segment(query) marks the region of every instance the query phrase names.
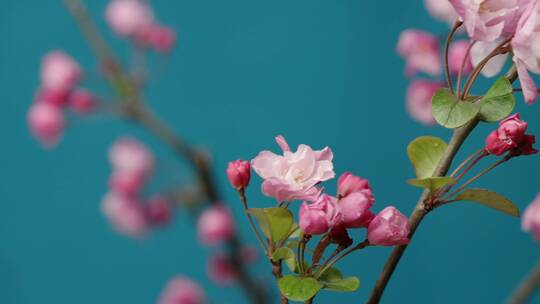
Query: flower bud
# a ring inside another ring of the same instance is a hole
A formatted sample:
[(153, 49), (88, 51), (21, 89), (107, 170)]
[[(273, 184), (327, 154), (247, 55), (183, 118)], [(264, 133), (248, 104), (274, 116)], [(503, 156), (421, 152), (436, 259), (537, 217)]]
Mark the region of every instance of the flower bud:
[(153, 12), (149, 6), (141, 1), (137, 0), (112, 0), (106, 8), (105, 18), (109, 25), (118, 35), (125, 36), (133, 36), (139, 31), (153, 24), (154, 18)]
[(55, 146), (62, 137), (66, 122), (63, 114), (61, 110), (55, 106), (44, 102), (37, 102), (32, 105), (29, 110), (27, 120), (31, 134), (46, 148), (51, 148)]
[(188, 278), (183, 276), (175, 277), (168, 282), (159, 299), (157, 304), (203, 304), (206, 302), (204, 293), (200, 286)]
[(134, 174), (140, 174), (144, 175), (148, 174), (153, 170), (154, 162), (153, 155), (146, 146), (137, 140), (129, 137), (124, 137), (114, 142), (109, 151), (109, 159), (115, 171), (123, 171), (130, 172)]
[(102, 211), (105, 216), (117, 231), (128, 236), (140, 238), (145, 235), (148, 229), (148, 225), (144, 209), (138, 201), (134, 199), (115, 192), (109, 192), (104, 198), (101, 205)]
[(471, 57), (467, 55), (468, 49), (469, 51), (470, 42), (463, 40), (457, 41), (451, 44), (449, 50), (449, 55), (448, 59), (449, 67), (451, 73), (457, 75), (461, 69), (462, 64), (466, 57), (466, 59), (464, 66), (463, 74), (467, 74), (471, 72), (473, 67), (471, 61)]
[(160, 196), (154, 196), (148, 201), (147, 206), (147, 215), (149, 220), (151, 224), (156, 225), (164, 225), (170, 222), (172, 214), (172, 208), (171, 203), (166, 197)]
[(408, 219), (393, 206), (388, 206), (373, 218), (368, 227), (367, 237), (371, 245), (390, 246), (403, 245), (409, 242), (408, 236), (410, 231)]
[(303, 202), (299, 211), (299, 226), (306, 234), (315, 235), (322, 234), (328, 231), (336, 214), (335, 209), (335, 204), (336, 198), (323, 194), (315, 202), (310, 204)]
[(200, 216), (197, 223), (198, 237), (200, 242), (205, 245), (215, 245), (231, 238), (235, 236), (236, 231), (233, 219), (229, 209), (222, 205), (216, 205), (205, 210)]
[(228, 285), (234, 282), (237, 278), (237, 274), (228, 256), (222, 253), (217, 254), (209, 257), (206, 267), (207, 274), (210, 279), (215, 283), (221, 285)]
[(84, 89), (76, 89), (72, 94), (70, 100), (70, 104), (71, 108), (75, 113), (80, 114), (86, 114), (90, 112), (95, 108), (96, 104), (96, 99), (92, 93)]
[(244, 189), (248, 186), (250, 179), (250, 163), (244, 160), (237, 160), (229, 163), (226, 172), (229, 180), (232, 186), (237, 189)]
[(81, 78), (82, 74), (79, 64), (67, 54), (61, 51), (52, 51), (47, 53), (42, 60), (41, 69), (41, 81), (43, 88), (65, 93), (71, 91)]
[(368, 180), (354, 175), (349, 172), (345, 172), (339, 177), (338, 182), (338, 196), (339, 198), (347, 196), (352, 193), (357, 191), (366, 190), (371, 193), (371, 189)]
[(370, 190), (361, 190), (350, 194), (339, 200), (337, 204), (337, 210), (341, 216), (342, 223), (348, 228), (354, 228), (367, 227), (367, 226), (374, 215), (369, 209), (373, 206), (374, 200)]
[(510, 150), (518, 147), (521, 143), (525, 135), (527, 128), (527, 123), (520, 119), (519, 112), (499, 122), (500, 123), (498, 129), (490, 133), (486, 139), (485, 151), (491, 154), (501, 155)]

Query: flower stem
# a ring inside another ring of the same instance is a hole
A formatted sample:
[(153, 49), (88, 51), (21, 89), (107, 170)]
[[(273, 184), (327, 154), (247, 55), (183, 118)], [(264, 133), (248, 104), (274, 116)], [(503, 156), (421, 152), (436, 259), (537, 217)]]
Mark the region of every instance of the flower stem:
[(445, 72), (448, 86), (452, 94), (454, 94), (454, 90), (449, 66), (449, 47), (454, 36), (457, 30), (463, 23), (463, 22), (459, 20), (457, 21), (456, 21), (449, 34), (446, 40), (445, 45), (445, 55), (444, 53), (445, 61)]
[(351, 253), (355, 251), (363, 249), (371, 244), (369, 242), (367, 239), (362, 242), (353, 247), (352, 247), (338, 255), (333, 259), (330, 257), (328, 258), (326, 263), (325, 263), (314, 277), (318, 279), (324, 272), (330, 268), (336, 263)]
[(538, 262), (534, 268), (515, 290), (507, 302), (509, 304), (524, 304), (529, 300), (540, 285), (540, 262)]
[(256, 236), (257, 239), (267, 258), (269, 254), (267, 246), (266, 246), (264, 241), (254, 223), (253, 219), (251, 215), (248, 211), (248, 205), (247, 198), (245, 194), (245, 189), (243, 188), (238, 191), (240, 196), (240, 198), (244, 208), (244, 211), (248, 219), (251, 228)]
[(462, 78), (467, 61), (468, 59), (469, 61), (470, 53), (472, 48), (476, 42), (477, 41), (472, 41), (468, 47), (465, 55), (461, 64), (459, 72), (457, 77), (456, 92), (456, 96), (460, 96), (460, 90), (461, 86)]

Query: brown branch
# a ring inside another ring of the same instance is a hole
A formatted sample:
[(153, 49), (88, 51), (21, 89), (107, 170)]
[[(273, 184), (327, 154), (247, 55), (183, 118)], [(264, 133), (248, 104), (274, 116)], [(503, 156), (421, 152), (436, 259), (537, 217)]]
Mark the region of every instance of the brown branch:
[(520, 284), (514, 292), (510, 298), (507, 303), (510, 304), (523, 304), (527, 302), (538, 288), (540, 285), (540, 262), (538, 262), (536, 266)]
[[(63, 0), (64, 4), (73, 16), (96, 55), (107, 71), (108, 79), (126, 105), (128, 115), (147, 129), (167, 145), (180, 156), (186, 158), (192, 166), (197, 175), (204, 193), (210, 203), (217, 204), (220, 200), (208, 160), (203, 153), (197, 151), (176, 134), (147, 108), (141, 99), (138, 88), (116, 59), (112, 51), (102, 36), (88, 12), (82, 0)], [(229, 240), (227, 244), (230, 254), (230, 261), (237, 274), (239, 282), (250, 299), (252, 303), (267, 303), (266, 293), (259, 284), (247, 271), (241, 257), (240, 251), (242, 247), (240, 239), (236, 237)]]

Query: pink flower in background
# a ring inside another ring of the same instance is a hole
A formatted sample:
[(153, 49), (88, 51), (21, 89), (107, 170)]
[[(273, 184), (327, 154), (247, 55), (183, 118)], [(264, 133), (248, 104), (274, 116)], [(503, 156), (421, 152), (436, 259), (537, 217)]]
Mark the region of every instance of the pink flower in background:
[(538, 241), (540, 241), (540, 193), (536, 197), (525, 210), (522, 216), (521, 222), (522, 226), (522, 230), (527, 232), (531, 232), (534, 238)]
[(355, 228), (366, 227), (374, 216), (374, 214), (369, 209), (374, 205), (374, 199), (370, 190), (362, 190), (360, 191), (354, 192), (340, 199), (337, 203), (337, 212), (340, 214), (339, 219), (344, 226), (348, 228)]
[(449, 69), (452, 74), (457, 74), (460, 72), (462, 64), (465, 61), (463, 72), (465, 75), (471, 72), (473, 68), (470, 57), (467, 54), (470, 44), (470, 42), (465, 40), (461, 40), (455, 42), (450, 45), (449, 52)]
[(39, 88), (36, 94), (35, 99), (36, 102), (41, 102), (48, 103), (54, 106), (61, 108), (68, 104), (70, 95), (71, 92), (63, 89), (52, 89), (43, 87)]
[(442, 71), (442, 64), (439, 49), (439, 42), (436, 36), (420, 30), (412, 29), (408, 29), (401, 33), (398, 41), (397, 50), (398, 54), (406, 60), (406, 73), (409, 77), (419, 72), (424, 72), (433, 76), (439, 75)]
[(65, 94), (74, 88), (80, 80), (82, 76), (81, 68), (77, 62), (64, 52), (56, 50), (48, 53), (43, 57), (41, 65), (41, 84), (44, 89), (55, 91), (55, 94)]
[(28, 113), (27, 120), (31, 134), (46, 148), (52, 148), (58, 143), (63, 134), (66, 123), (64, 116), (61, 110), (55, 106), (44, 102), (35, 102), (30, 108)]
[(368, 231), (367, 236), (370, 243), (374, 245), (385, 246), (390, 246), (403, 245), (409, 242), (408, 236), (410, 231), (408, 218), (401, 213), (393, 206), (388, 206), (373, 218), (368, 227)]
[(137, 32), (135, 37), (135, 41), (139, 46), (144, 47), (151, 47), (157, 51), (163, 53), (167, 53), (171, 51), (174, 46), (176, 42), (176, 33), (172, 28), (165, 26), (157, 24), (153, 24), (143, 28)]
[(215, 245), (234, 237), (236, 232), (234, 220), (230, 211), (226, 206), (220, 204), (208, 208), (199, 216), (197, 224), (198, 237), (200, 242), (205, 245)]
[(171, 219), (172, 215), (172, 209), (173, 207), (170, 201), (166, 197), (157, 195), (149, 199), (147, 203), (147, 215), (149, 220), (151, 224), (156, 225), (164, 225), (169, 223)]
[(424, 0), (425, 7), (431, 15), (433, 17), (440, 20), (445, 21), (450, 24), (452, 24), (458, 20), (458, 16), (454, 8), (451, 4), (449, 0)]
[(152, 25), (154, 20), (154, 16), (150, 7), (142, 1), (136, 0), (112, 0), (107, 6), (105, 14), (105, 18), (111, 28), (118, 34), (122, 36), (133, 36), (138, 32)]
[(338, 198), (345, 197), (352, 193), (364, 190), (368, 190), (371, 194), (372, 191), (368, 181), (369, 180), (356, 176), (349, 172), (345, 172), (339, 177), (338, 182)]
[(510, 150), (518, 147), (523, 140), (528, 126), (527, 122), (520, 119), (519, 113), (517, 113), (501, 121), (498, 128), (490, 133), (486, 139), (485, 151), (491, 154), (501, 155)]
[(321, 234), (327, 232), (333, 224), (334, 218), (336, 215), (335, 206), (337, 199), (331, 196), (323, 194), (316, 201), (310, 204), (303, 202), (299, 211), (299, 226), (306, 234), (315, 235)]
[(237, 279), (237, 274), (235, 270), (230, 261), (228, 256), (222, 253), (219, 253), (214, 255), (210, 256), (207, 262), (206, 269), (208, 277), (215, 283), (221, 285), (227, 285), (232, 283)]
[(332, 151), (327, 147), (317, 152), (307, 145), (300, 145), (296, 152), (292, 152), (283, 137), (279, 136), (275, 139), (283, 150), (283, 155), (278, 155), (269, 151), (261, 151), (258, 156), (252, 160), (251, 164), (256, 173), (264, 179), (262, 186), (262, 191), (266, 196), (275, 197), (279, 202), (297, 200), (303, 200), (314, 201), (321, 192), (316, 186), (319, 183), (330, 179), (335, 176), (332, 160), (333, 156)]
[(232, 186), (237, 189), (243, 189), (247, 187), (249, 183), (250, 179), (251, 168), (250, 163), (244, 160), (235, 160), (237, 161), (229, 162), (228, 166), (226, 170), (227, 176)]
[(144, 236), (148, 229), (148, 224), (144, 208), (140, 202), (133, 198), (114, 192), (110, 192), (102, 199), (102, 212), (112, 225), (118, 232), (129, 236), (138, 238)]
[(205, 295), (203, 291), (200, 286), (190, 279), (182, 276), (178, 276), (173, 278), (168, 282), (159, 299), (157, 304), (202, 304), (206, 303)]
[(134, 174), (141, 174), (145, 175), (150, 173), (153, 170), (154, 162), (153, 156), (146, 146), (137, 140), (129, 137), (125, 137), (116, 141), (112, 146), (109, 152), (109, 159), (115, 171), (119, 171), (130, 172)]
[(140, 173), (127, 171), (114, 171), (109, 179), (109, 187), (113, 190), (124, 195), (130, 196), (134, 196), (140, 192), (144, 186), (146, 181), (146, 177)]
[(78, 88), (72, 93), (70, 97), (69, 104), (74, 113), (81, 114), (86, 114), (93, 111), (96, 105), (96, 101), (95, 97), (92, 93), (87, 90)]
[(431, 109), (432, 98), (437, 90), (443, 87), (443, 83), (436, 81), (418, 79), (411, 82), (407, 90), (406, 99), (406, 108), (410, 116), (419, 122), (426, 125), (432, 125), (436, 122), (432, 114)]

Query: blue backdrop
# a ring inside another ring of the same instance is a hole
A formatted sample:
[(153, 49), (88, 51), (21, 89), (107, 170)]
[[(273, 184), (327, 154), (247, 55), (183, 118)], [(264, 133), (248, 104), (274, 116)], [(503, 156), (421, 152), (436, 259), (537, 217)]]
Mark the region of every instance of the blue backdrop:
[[(420, 1), (340, 1), (164, 0), (153, 3), (160, 20), (180, 31), (178, 47), (161, 70), (157, 71), (145, 94), (153, 107), (171, 126), (192, 141), (217, 152), (214, 157), (223, 190), (239, 216), (241, 210), (234, 193), (225, 183), (224, 169), (229, 159), (250, 158), (263, 149), (277, 150), (272, 137), (282, 132), (293, 146), (304, 142), (318, 148), (328, 145), (334, 149), (337, 174), (349, 170), (370, 179), (377, 199), (375, 211), (392, 202), (407, 214), (412, 210), (420, 191), (404, 182), (414, 175), (405, 153), (406, 144), (416, 136), (434, 134), (448, 139), (450, 132), (441, 128), (425, 128), (410, 119), (404, 109), (404, 94), (408, 83), (403, 74), (403, 62), (394, 52), (399, 31), (412, 26), (444, 34), (448, 27), (429, 18)], [(141, 129), (108, 116), (73, 120), (61, 145), (54, 151), (43, 151), (29, 135), (24, 120), (38, 82), (37, 74), (41, 56), (50, 49), (61, 47), (78, 59), (88, 72), (87, 85), (104, 95), (112, 93), (99, 79), (95, 60), (60, 1), (2, 0), (0, 12), (0, 120), (2, 145), (0, 172), (0, 303), (153, 303), (169, 277), (185, 273), (204, 285), (212, 303), (238, 303), (244, 301), (238, 289), (215, 287), (202, 272), (209, 250), (192, 245), (195, 239), (192, 221), (180, 211), (173, 226), (144, 241), (133, 241), (112, 232), (98, 209), (110, 170), (105, 155), (111, 142), (122, 134), (134, 134), (150, 145), (159, 158), (158, 181), (152, 186), (156, 189), (170, 182), (165, 175), (181, 182), (189, 173), (167, 149)], [(500, 303), (540, 256), (540, 247), (520, 230), (520, 221), (470, 203), (440, 208), (424, 221), (388, 288), (383, 303)], [(496, 189), (524, 208), (538, 192), (539, 157), (520, 158), (479, 182), (481, 186)], [(351, 294), (322, 292), (319, 302), (358, 303), (365, 300), (391, 249), (377, 247), (346, 259), (341, 265), (347, 274), (361, 276), (361, 290)], [(106, 0), (91, 1), (90, 9), (118, 53), (128, 59), (127, 43), (112, 36), (102, 20)], [(533, 132), (540, 135), (540, 105), (525, 107), (519, 96), (518, 105)], [(481, 126), (467, 143), (467, 151), (478, 149), (491, 126)], [(257, 206), (274, 203), (253, 187), (249, 194)], [(243, 237), (256, 244), (243, 217), (239, 217)], [(253, 271), (260, 275), (269, 273), (269, 268), (262, 262)]]

